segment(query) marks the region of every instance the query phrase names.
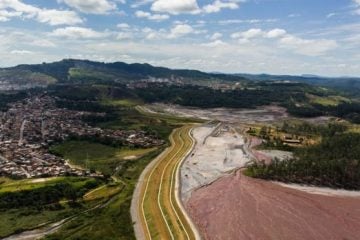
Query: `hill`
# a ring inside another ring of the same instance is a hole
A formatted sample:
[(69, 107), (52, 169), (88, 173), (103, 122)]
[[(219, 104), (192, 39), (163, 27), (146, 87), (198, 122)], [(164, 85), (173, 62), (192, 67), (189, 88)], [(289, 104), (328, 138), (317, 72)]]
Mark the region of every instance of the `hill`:
[(15, 67), (5, 69), (9, 71), (29, 71), (33, 73), (41, 73), (56, 79), (60, 83), (91, 81), (101, 81), (126, 82), (137, 80), (147, 79), (151, 77), (156, 78), (174, 79), (195, 83), (202, 81), (244, 81), (245, 78), (238, 76), (234, 76), (223, 74), (211, 74), (195, 70), (177, 70), (161, 67), (155, 67), (149, 64), (138, 64), (140, 63), (129, 64), (122, 62), (107, 63), (84, 60), (67, 59), (57, 62), (32, 65), (19, 65)]
[(293, 75), (280, 75), (258, 74), (260, 75), (252, 74), (235, 74), (235, 76), (239, 76), (255, 81), (286, 81), (306, 83), (308, 84), (320, 86), (324, 86), (337, 89), (352, 95), (360, 96), (360, 78), (354, 77), (324, 77), (313, 75), (291, 76)]

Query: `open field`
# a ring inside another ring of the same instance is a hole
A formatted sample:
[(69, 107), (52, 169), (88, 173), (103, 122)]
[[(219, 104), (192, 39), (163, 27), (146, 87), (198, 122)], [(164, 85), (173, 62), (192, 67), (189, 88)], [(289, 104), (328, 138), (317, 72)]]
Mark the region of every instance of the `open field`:
[(68, 183), (72, 185), (77, 188), (79, 188), (84, 185), (90, 181), (94, 180), (90, 178), (83, 178), (85, 177), (80, 178), (76, 177), (55, 177), (53, 178), (45, 178), (40, 181), (36, 179), (32, 179), (16, 180), (5, 179), (3, 183), (1, 184), (0, 185), (0, 193), (9, 192), (13, 192), (27, 190), (32, 190), (61, 183)]
[(158, 148), (138, 149), (133, 149), (125, 147), (121, 148), (117, 148), (101, 144), (84, 141), (70, 141), (54, 146), (51, 150), (57, 154), (59, 154), (65, 158), (65, 159), (70, 160), (70, 163), (84, 168), (93, 169), (109, 175), (113, 174), (117, 166), (122, 162), (126, 160), (134, 160), (139, 158), (147, 154), (156, 150)]
[(179, 165), (191, 148), (193, 144), (189, 134), (191, 126), (187, 125), (174, 131), (170, 138), (171, 145), (156, 161), (147, 171), (140, 187), (140, 196), (137, 202), (138, 206), (137, 217), (141, 219), (140, 223), (143, 230), (143, 237), (146, 239), (195, 239), (196, 237), (191, 225), (182, 211), (177, 198), (177, 186), (176, 182), (177, 176), (177, 170)]
[(44, 210), (42, 211), (34, 209), (15, 209), (4, 211), (0, 211), (0, 217), (1, 221), (0, 228), (0, 238), (19, 232), (36, 228), (45, 223), (49, 223), (58, 221), (65, 218), (69, 217), (79, 212), (81, 209), (72, 208), (65, 204), (63, 204), (63, 208), (56, 210)]
[(116, 107), (134, 107), (138, 105), (143, 104), (140, 100), (134, 99), (122, 99), (118, 100), (106, 100), (102, 101), (103, 104)]
[[(92, 178), (76, 177), (57, 177), (55, 178), (33, 179), (17, 180), (1, 179), (0, 192), (0, 201), (4, 206), (4, 202), (8, 201), (7, 206), (0, 209), (0, 218), (2, 223), (0, 226), (0, 238), (25, 231), (37, 228), (40, 226), (55, 222), (74, 215), (93, 205), (95, 201), (84, 204), (80, 196), (87, 191), (90, 191), (92, 186), (97, 186), (100, 182)], [(63, 197), (50, 201), (45, 199), (51, 198), (55, 191), (60, 192), (62, 188), (58, 186), (65, 186), (68, 185), (68, 191), (73, 190), (78, 195), (75, 203), (67, 198)], [(24, 193), (33, 194), (29, 198)], [(39, 200), (43, 202), (41, 205), (38, 204)], [(56, 189), (49, 193), (50, 189)], [(13, 199), (10, 203), (8, 198)]]
[(325, 106), (337, 106), (342, 103), (346, 103), (351, 102), (351, 100), (347, 98), (340, 96), (331, 96), (323, 97), (311, 95), (308, 95), (309, 99), (310, 97), (310, 102), (313, 103)]
[(85, 213), (78, 216), (76, 219), (65, 224), (55, 233), (54, 233), (44, 239), (51, 240), (65, 239), (70, 240), (84, 239), (91, 240), (104, 239), (108, 240), (131, 239), (135, 239), (132, 221), (130, 215), (130, 207), (131, 199), (135, 186), (140, 175), (143, 170), (163, 149), (157, 149), (157, 150), (150, 152), (136, 160), (130, 161), (122, 161), (123, 163), (122, 167), (115, 173), (116, 182), (98, 188), (85, 194), (84, 198), (88, 203), (101, 201), (106, 203), (103, 207)]
[(113, 184), (104, 185), (87, 193), (83, 196), (83, 199), (86, 201), (91, 201), (101, 199), (107, 199), (119, 193), (124, 187), (125, 186), (121, 183), (111, 183)]

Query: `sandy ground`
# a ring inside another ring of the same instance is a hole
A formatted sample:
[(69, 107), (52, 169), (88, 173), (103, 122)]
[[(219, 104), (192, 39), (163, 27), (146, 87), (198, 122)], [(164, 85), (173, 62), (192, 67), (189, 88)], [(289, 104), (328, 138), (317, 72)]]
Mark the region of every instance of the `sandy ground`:
[(186, 205), (188, 211), (201, 232), (204, 239), (232, 239), (241, 240), (245, 239), (264, 240), (270, 239), (283, 240), (338, 240), (360, 240), (360, 197), (350, 197), (328, 196), (310, 193), (286, 187), (270, 182), (249, 178), (238, 172), (230, 176), (224, 177), (213, 183), (194, 192)]
[(239, 134), (229, 125), (222, 124), (220, 125), (206, 125), (198, 127), (193, 130), (193, 136), (196, 141), (196, 144), (192, 152), (184, 162), (181, 168), (181, 196), (184, 203), (189, 198), (192, 191), (200, 187), (207, 185), (234, 170), (244, 166), (250, 161), (250, 158), (246, 151), (244, 138)]

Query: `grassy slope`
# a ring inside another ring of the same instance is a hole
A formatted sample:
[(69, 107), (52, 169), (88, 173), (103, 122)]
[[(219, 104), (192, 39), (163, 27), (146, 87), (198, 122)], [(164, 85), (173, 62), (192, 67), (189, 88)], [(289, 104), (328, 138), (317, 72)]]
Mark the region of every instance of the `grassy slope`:
[[(75, 214), (83, 210), (83, 208), (75, 208), (71, 207), (65, 202), (61, 204), (62, 208), (40, 210), (32, 207), (15, 209), (6, 209), (0, 210), (0, 217), (1, 221), (0, 228), (0, 238), (18, 232), (25, 230), (36, 228), (38, 225), (50, 222), (55, 222)], [(26, 190), (31, 190), (62, 183), (69, 183), (77, 189), (81, 189), (85, 184), (94, 180), (90, 178), (64, 177), (60, 177), (56, 178), (50, 178), (43, 182), (34, 182), (34, 179), (17, 181), (4, 178), (0, 178), (0, 193), (12, 192)]]
[(0, 80), (4, 80), (17, 84), (26, 84), (30, 83), (37, 84), (47, 85), (56, 83), (57, 81), (56, 79), (47, 75), (40, 73), (28, 71), (8, 70), (0, 70)]
[(120, 194), (115, 195), (106, 207), (81, 215), (78, 219), (67, 224), (57, 233), (45, 239), (86, 239), (90, 240), (94, 239), (105, 239), (109, 240), (116, 239), (135, 239), (130, 213), (130, 207), (132, 195), (138, 178), (146, 165), (162, 151), (162, 149), (152, 152), (136, 161), (127, 161), (119, 171), (117, 174), (117, 178), (126, 184), (120, 193)]
[(127, 157), (131, 156), (135, 156), (139, 157), (144, 155), (150, 152), (155, 150), (154, 148), (142, 149), (116, 148), (97, 143), (93, 143), (85, 141), (67, 141), (67, 142), (54, 146), (53, 146), (51, 150), (56, 153), (62, 155), (66, 159), (70, 160), (71, 163), (78, 166), (85, 167), (91, 169), (95, 169), (105, 174), (110, 175), (114, 173), (114, 169)]
[(333, 106), (331, 107), (337, 106), (342, 103), (347, 103), (351, 102), (351, 100), (347, 98), (340, 96), (331, 96), (323, 97), (311, 95), (309, 95), (310, 103), (317, 104), (325, 106)]
[(89, 178), (67, 177), (57, 177), (55, 178), (50, 178), (44, 179), (41, 181), (37, 181), (33, 179), (17, 180), (4, 179), (4, 181), (0, 186), (0, 193), (7, 192), (12, 192), (26, 190), (30, 190), (39, 188), (47, 186), (51, 186), (60, 183), (69, 183), (75, 187), (80, 188), (88, 182), (91, 180)]

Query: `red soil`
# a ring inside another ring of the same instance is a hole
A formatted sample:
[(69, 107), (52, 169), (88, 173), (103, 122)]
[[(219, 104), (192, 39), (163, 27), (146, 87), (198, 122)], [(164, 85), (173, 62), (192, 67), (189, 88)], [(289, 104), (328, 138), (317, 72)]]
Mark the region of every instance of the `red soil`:
[(258, 146), (261, 145), (262, 141), (260, 138), (254, 137), (250, 137), (249, 140), (250, 141), (249, 145), (249, 149), (251, 149), (252, 153), (257, 161), (258, 162), (263, 162), (269, 164), (271, 162), (272, 158), (254, 149)]
[(270, 182), (249, 178), (239, 172), (234, 175), (225, 177), (208, 186), (195, 191), (186, 205), (187, 210), (197, 226), (204, 239), (232, 239), (241, 240), (245, 239), (262, 240), (331, 240), (360, 240), (360, 198), (327, 196), (312, 194), (280, 186)]

